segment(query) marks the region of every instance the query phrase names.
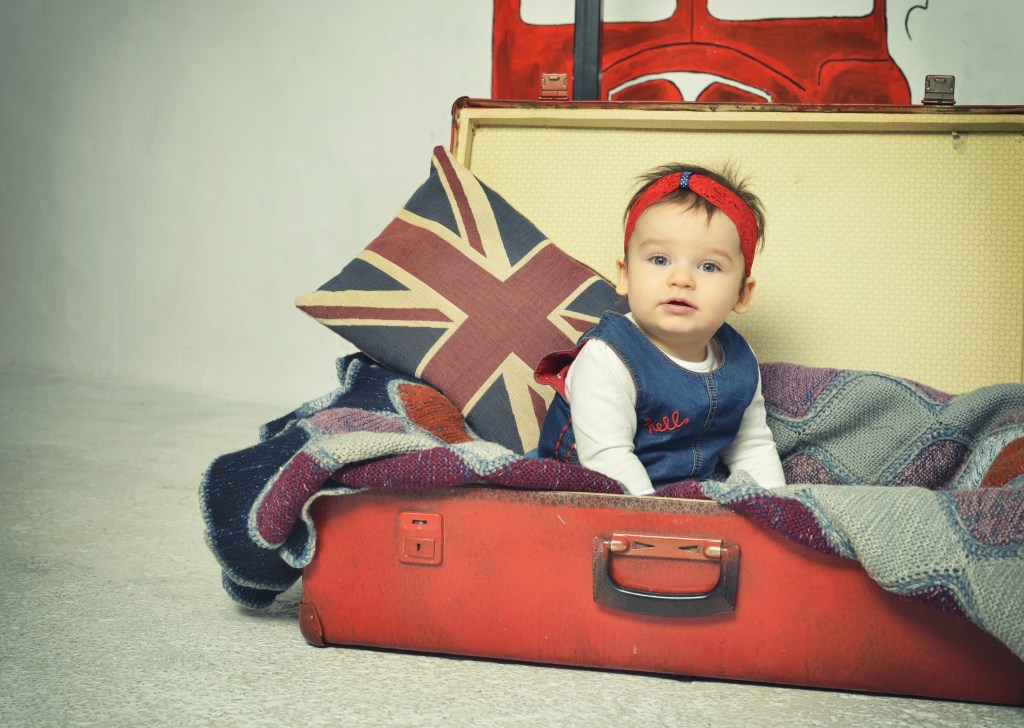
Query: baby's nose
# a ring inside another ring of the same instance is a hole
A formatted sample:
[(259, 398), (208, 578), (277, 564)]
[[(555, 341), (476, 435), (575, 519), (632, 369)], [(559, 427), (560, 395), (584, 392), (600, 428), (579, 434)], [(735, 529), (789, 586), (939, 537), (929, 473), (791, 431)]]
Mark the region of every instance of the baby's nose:
[(693, 276), (692, 272), (688, 266), (680, 265), (672, 266), (670, 273), (670, 282), (675, 285), (685, 286), (686, 285), (691, 285), (693, 281)]

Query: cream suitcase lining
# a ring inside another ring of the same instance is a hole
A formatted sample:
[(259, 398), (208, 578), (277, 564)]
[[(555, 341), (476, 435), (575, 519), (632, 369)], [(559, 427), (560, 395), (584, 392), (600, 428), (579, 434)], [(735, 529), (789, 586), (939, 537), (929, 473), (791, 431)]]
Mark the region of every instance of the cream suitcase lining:
[(464, 101), (456, 105), (453, 145), (457, 158), (531, 220), (559, 246), (610, 279), (621, 248), (622, 214), (640, 172), (668, 161), (687, 161), (714, 167), (732, 162), (761, 197), (767, 210), (767, 243), (753, 268), (758, 284), (750, 312), (731, 321), (748, 338), (761, 360), (879, 371), (916, 380), (944, 391), (961, 392), (989, 384), (1024, 380), (1024, 109), (924, 110), (917, 108), (863, 111), (753, 107), (732, 107), (508, 104)]

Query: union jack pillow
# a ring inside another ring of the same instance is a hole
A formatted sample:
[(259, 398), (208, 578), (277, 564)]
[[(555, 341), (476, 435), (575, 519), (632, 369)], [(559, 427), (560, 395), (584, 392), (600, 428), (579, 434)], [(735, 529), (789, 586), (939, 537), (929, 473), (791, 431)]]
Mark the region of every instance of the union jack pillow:
[(608, 310), (626, 310), (612, 287), (598, 274), (561, 251), (529, 221), (440, 147), (434, 149), (429, 177), (380, 235), (336, 275), (315, 291), (296, 299), (296, 306), (389, 368), (421, 378), (447, 396), (460, 410), (475, 434), (521, 453), (536, 447), (540, 427), (554, 391), (533, 381), (533, 369), (547, 352), (568, 348)]

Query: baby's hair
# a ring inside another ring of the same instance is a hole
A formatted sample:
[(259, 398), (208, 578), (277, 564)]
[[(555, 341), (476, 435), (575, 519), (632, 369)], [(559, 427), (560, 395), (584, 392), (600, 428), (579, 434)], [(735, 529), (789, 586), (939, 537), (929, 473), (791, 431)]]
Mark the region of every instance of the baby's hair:
[[(745, 179), (739, 178), (731, 166), (727, 165), (719, 172), (695, 165), (683, 164), (666, 164), (653, 169), (637, 177), (636, 181), (643, 184), (632, 197), (624, 213), (624, 222), (628, 217), (630, 212), (643, 192), (659, 180), (668, 175), (687, 172), (707, 177), (735, 193), (750, 209), (756, 219), (759, 244), (758, 249), (764, 249), (765, 217), (761, 199), (747, 188)], [(673, 202), (681, 204), (686, 209), (695, 208), (706, 213), (709, 220), (718, 209), (709, 201), (687, 188), (680, 188), (665, 196), (660, 202)]]

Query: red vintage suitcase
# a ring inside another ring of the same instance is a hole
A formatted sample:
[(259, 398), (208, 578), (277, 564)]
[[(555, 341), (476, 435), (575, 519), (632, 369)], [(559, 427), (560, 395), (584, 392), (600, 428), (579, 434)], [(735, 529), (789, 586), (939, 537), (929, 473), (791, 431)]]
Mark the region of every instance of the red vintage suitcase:
[(999, 641), (969, 624), (880, 589), (855, 562), (820, 554), (793, 544), (716, 504), (701, 501), (464, 488), (440, 492), (382, 492), (320, 498), (312, 509), (317, 532), (317, 553), (304, 573), (300, 625), (311, 644), (359, 645), (547, 663), (1014, 704), (1024, 703), (1024, 665)]
[[(857, 563), (794, 545), (724, 507), (702, 501), (467, 488), (438, 492), (381, 492), (321, 498), (313, 506), (318, 546), (303, 576), (302, 631), (313, 644), (360, 645), (527, 661), (1014, 704), (1024, 704), (1024, 664), (997, 639), (971, 625), (881, 589)], [(452, 147), (457, 158), (578, 260), (611, 277), (621, 234), (621, 213), (638, 172), (669, 160), (738, 160), (769, 208), (771, 239), (759, 264), (758, 304), (736, 324), (763, 360), (884, 371), (957, 393), (992, 383), (1021, 381), (1024, 338), (1024, 249), (1021, 245), (1020, 181), (1022, 109), (1006, 109), (832, 108), (535, 104), (463, 101), (456, 105)], [(999, 265), (977, 265), (978, 255), (999, 255)], [(982, 207), (978, 214), (963, 215), (965, 205)]]

